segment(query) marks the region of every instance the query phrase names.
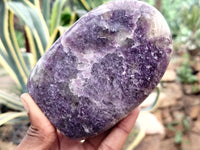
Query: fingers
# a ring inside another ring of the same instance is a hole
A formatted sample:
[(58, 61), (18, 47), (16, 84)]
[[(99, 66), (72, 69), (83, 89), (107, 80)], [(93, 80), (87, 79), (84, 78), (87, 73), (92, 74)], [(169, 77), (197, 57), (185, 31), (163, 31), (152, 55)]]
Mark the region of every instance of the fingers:
[(26, 93), (27, 94), (23, 94), (21, 97), (22, 102), (28, 114), (31, 124), (26, 136), (23, 140), (18, 147), (20, 150), (27, 149), (31, 150), (35, 149), (40, 150), (45, 149), (49, 149), (49, 148), (56, 140), (56, 131), (54, 127), (42, 112), (40, 109), (33, 100), (30, 95)]
[(84, 143), (84, 146), (89, 147), (88, 149), (95, 149), (96, 150), (102, 142), (106, 136), (110, 133), (110, 129), (109, 131), (103, 133), (95, 137), (87, 139)]
[(137, 107), (135, 110), (119, 123), (111, 132), (101, 144), (99, 148), (99, 150), (120, 150), (122, 149), (129, 134), (134, 126), (135, 123), (139, 113), (139, 109)]

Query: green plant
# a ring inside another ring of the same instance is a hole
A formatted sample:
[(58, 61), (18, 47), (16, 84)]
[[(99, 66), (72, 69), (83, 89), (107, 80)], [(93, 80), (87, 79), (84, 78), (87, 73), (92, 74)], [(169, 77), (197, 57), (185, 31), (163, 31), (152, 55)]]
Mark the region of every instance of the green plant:
[(200, 85), (198, 83), (197, 85), (193, 85), (192, 88), (192, 93), (197, 94), (195, 93), (200, 93)]
[(185, 54), (183, 58), (184, 60), (181, 66), (181, 67), (176, 70), (177, 72), (178, 78), (181, 83), (185, 83), (192, 84), (196, 82), (198, 82), (198, 80), (197, 76), (193, 75), (192, 73), (192, 69), (189, 63), (189, 56), (187, 53), (186, 56)]
[[(52, 15), (48, 16), (50, 10), (49, 9), (51, 4), (51, 0), (43, 0), (43, 12), (40, 8), (39, 0), (34, 0), (30, 1), (26, 0), (16, 1), (12, 1), (2, 0), (0, 3), (0, 20), (1, 18), (0, 27), (0, 54), (1, 64), (13, 79), (16, 84), (16, 88), (20, 90), (19, 94), (20, 93), (26, 92), (26, 84), (30, 71), (38, 60), (56, 39), (61, 33), (62, 35), (63, 28), (59, 27), (60, 18), (61, 14), (59, 14), (55, 17), (56, 12), (52, 10)], [(3, 104), (14, 111), (0, 114), (0, 125), (7, 123), (14, 123), (20, 120), (28, 120), (27, 117), (19, 97), (13, 96), (2, 91), (0, 91), (0, 103)], [(14, 15), (19, 19), (23, 26), (27, 39), (27, 44), (29, 45), (31, 53), (27, 52), (22, 52), (20, 47), (24, 45), (23, 42), (24, 40), (23, 33), (16, 32), (14, 26)], [(54, 10), (62, 10), (64, 5), (62, 4), (66, 1), (62, 0), (56, 0), (52, 8)], [(49, 27), (52, 30), (49, 33)], [(52, 17), (51, 21), (48, 20)], [(20, 38), (21, 40), (17, 39)]]
[[(183, 141), (184, 143), (183, 136), (186, 132), (190, 130), (190, 118), (188, 116), (184, 116), (180, 122), (175, 121), (168, 124), (167, 124), (166, 128), (167, 128), (173, 132), (174, 132), (175, 136), (174, 137), (174, 143), (177, 144), (181, 144)], [(177, 127), (179, 126), (180, 129), (178, 131), (176, 127)]]
[(18, 43), (20, 48), (26, 47), (25, 46), (25, 42), (23, 33), (17, 30), (15, 30), (16, 34), (17, 43)]
[(200, 13), (200, 2), (196, 0), (194, 0), (193, 3), (190, 4), (182, 8), (180, 15), (180, 19), (182, 26), (180, 34), (183, 38), (182, 37), (182, 42), (186, 45), (188, 50), (195, 50), (199, 48), (200, 48)]
[[(179, 50), (180, 45), (186, 45), (187, 50), (191, 51), (192, 50), (198, 50), (200, 47), (200, 4), (198, 0), (171, 0), (160, 0), (162, 5), (161, 6), (161, 10), (160, 10), (163, 15), (168, 23), (171, 31), (175, 50)], [(157, 0), (146, 0), (148, 3), (155, 6)]]
[[(182, 30), (182, 24), (180, 19), (180, 10), (184, 7), (191, 4), (192, 3), (191, 0), (183, 0), (185, 1), (179, 0), (161, 0), (161, 10), (160, 10), (169, 25), (170, 29), (171, 30), (173, 39), (176, 39), (177, 35), (178, 37), (180, 33), (180, 30)], [(156, 6), (156, 0), (144, 0), (147, 2), (152, 5)]]

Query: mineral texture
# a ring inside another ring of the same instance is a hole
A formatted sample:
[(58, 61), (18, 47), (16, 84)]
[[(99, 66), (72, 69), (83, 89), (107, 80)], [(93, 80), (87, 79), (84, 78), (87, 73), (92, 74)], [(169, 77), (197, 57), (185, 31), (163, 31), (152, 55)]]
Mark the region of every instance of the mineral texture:
[(40, 108), (52, 123), (65, 135), (72, 139), (80, 139), (94, 136), (108, 129), (114, 125), (120, 120), (126, 116), (146, 98), (159, 82), (165, 71), (169, 61), (172, 49), (172, 42), (169, 28), (163, 16), (154, 8), (146, 3), (134, 0), (116, 0), (103, 5), (91, 11), (82, 17), (67, 31), (57, 40), (38, 62), (31, 73), (27, 86), (28, 91)]

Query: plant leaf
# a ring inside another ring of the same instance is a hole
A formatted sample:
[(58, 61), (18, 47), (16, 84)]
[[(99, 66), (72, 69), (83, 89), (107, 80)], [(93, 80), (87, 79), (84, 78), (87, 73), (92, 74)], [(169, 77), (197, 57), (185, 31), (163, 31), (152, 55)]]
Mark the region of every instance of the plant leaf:
[(36, 63), (40, 56), (37, 52), (36, 48), (36, 44), (34, 40), (33, 35), (32, 35), (29, 27), (25, 25), (24, 27), (28, 41), (29, 47), (30, 45), (30, 50), (33, 56), (34, 65), (35, 63), (36, 65)]
[[(40, 57), (44, 54), (44, 50), (45, 50), (48, 44), (49, 39), (49, 35), (47, 26), (41, 13), (39, 9), (40, 8), (38, 8), (28, 1), (26, 0), (22, 1), (11, 1), (7, 2), (10, 10), (13, 12), (29, 27), (32, 34), (37, 45), (36, 50), (38, 47), (37, 53), (41, 54), (40, 55)], [(24, 13), (25, 12), (27, 13)]]
[(17, 110), (22, 110), (20, 111), (24, 110), (23, 106), (20, 100), (20, 99), (10, 95), (11, 94), (8, 94), (2, 91), (0, 91), (0, 103), (1, 103), (12, 109)]
[[(14, 46), (11, 39), (10, 38), (10, 34), (8, 30), (8, 18), (9, 20), (7, 5), (5, 4), (7, 4), (6, 0), (2, 1), (0, 1), (0, 21), (1, 19), (0, 26), (0, 40), (1, 38), (0, 51), (1, 57), (3, 58), (4, 64), (3, 62), (4, 67), (8, 66), (9, 64), (10, 68), (6, 70), (9, 70), (9, 73), (11, 73), (11, 77), (15, 77), (13, 78), (14, 80), (19, 85), (20, 85), (23, 90), (25, 90), (25, 84), (27, 79), (27, 75), (24, 70), (22, 66), (14, 48)], [(17, 75), (15, 76), (13, 76), (13, 72)], [(17, 80), (16, 81), (16, 76), (17, 76)], [(13, 71), (11, 71), (12, 69)]]
[(187, 117), (186, 117), (182, 120), (183, 124), (183, 125), (187, 131), (189, 131), (191, 127), (190, 124), (190, 120), (189, 119), (191, 118)]
[(0, 56), (1, 64), (10, 75), (17, 84), (19, 86), (20, 86), (20, 82), (15, 72), (12, 68), (11, 66), (13, 65), (9, 62), (7, 54), (4, 46), (0, 38)]
[(22, 67), (22, 68), (26, 75), (27, 77), (29, 74), (29, 73), (24, 61), (21, 55), (21, 52), (19, 46), (17, 42), (16, 36), (15, 34), (14, 23), (13, 18), (14, 20), (14, 14), (10, 12), (9, 15), (9, 26), (10, 38), (13, 44), (15, 52), (17, 59)]
[(174, 136), (175, 143), (180, 144), (182, 142), (182, 138), (183, 134), (181, 131), (177, 131), (179, 132), (176, 132), (175, 137)]
[(26, 63), (27, 67), (29, 71), (29, 72), (33, 69), (34, 65), (34, 63), (33, 54), (31, 53), (23, 53), (22, 55), (24, 60)]
[(37, 6), (39, 9), (40, 4), (39, 6), (39, 0), (29, 0), (32, 4)]
[(90, 7), (85, 0), (78, 0), (80, 4), (84, 7), (85, 10), (90, 11), (92, 9)]
[(156, 92), (156, 96), (154, 100), (154, 101), (151, 106), (141, 109), (144, 111), (153, 111), (157, 108), (158, 104), (158, 100), (160, 95), (160, 89), (157, 87), (155, 88)]
[(59, 24), (60, 23), (61, 13), (66, 0), (56, 0), (53, 5), (52, 14), (51, 12), (52, 16), (51, 14), (51, 18), (50, 22), (51, 20), (50, 25), (50, 34), (54, 33), (53, 32)]
[(71, 26), (75, 23), (76, 17), (76, 12), (74, 12), (71, 14), (71, 18), (70, 21), (69, 26)]
[(44, 19), (47, 25), (49, 24), (49, 19), (50, 9), (50, 5), (51, 1), (49, 0), (42, 0), (42, 11)]
[(27, 115), (27, 113), (25, 112), (8, 112), (6, 113), (0, 114), (0, 126), (12, 120), (17, 118), (26, 117)]
[(6, 125), (11, 125), (21, 123), (19, 124), (24, 123), (28, 123), (29, 121), (29, 120), (28, 116), (24, 116), (16, 118), (15, 118), (6, 122), (7, 123), (3, 123)]

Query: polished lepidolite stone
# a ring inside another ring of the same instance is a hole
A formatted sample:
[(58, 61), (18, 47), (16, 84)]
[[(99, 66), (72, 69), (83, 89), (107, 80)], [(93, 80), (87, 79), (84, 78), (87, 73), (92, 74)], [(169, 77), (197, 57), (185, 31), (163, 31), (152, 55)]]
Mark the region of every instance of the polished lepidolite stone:
[(116, 0), (103, 5), (91, 11), (80, 19), (54, 43), (51, 47), (38, 62), (31, 73), (27, 86), (29, 92), (37, 104), (48, 118), (62, 133), (70, 138), (75, 139), (85, 138), (96, 135), (108, 129), (114, 125), (120, 120), (126, 116), (146, 98), (159, 82), (165, 71), (169, 61), (172, 49), (172, 42), (170, 32), (167, 23), (161, 14), (153, 7), (143, 2), (132, 0)]

